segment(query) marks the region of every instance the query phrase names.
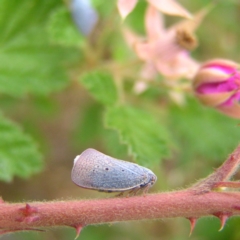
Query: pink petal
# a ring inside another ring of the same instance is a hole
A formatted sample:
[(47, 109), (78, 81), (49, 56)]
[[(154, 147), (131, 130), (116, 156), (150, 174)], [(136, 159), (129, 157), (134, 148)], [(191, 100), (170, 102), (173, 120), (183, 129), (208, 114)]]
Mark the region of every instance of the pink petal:
[(162, 35), (165, 33), (164, 26), (164, 20), (162, 16), (156, 8), (150, 5), (149, 5), (146, 11), (145, 18), (145, 27), (146, 31), (149, 41), (155, 40), (161, 37), (165, 37)]
[(149, 61), (150, 62), (146, 62), (142, 68), (139, 75), (140, 80), (138, 80), (136, 84), (134, 86), (134, 91), (138, 94), (139, 94), (145, 91), (148, 87), (148, 82), (152, 80), (156, 77), (157, 73), (157, 71), (153, 63)]
[(207, 106), (214, 107), (220, 107), (218, 106), (224, 107), (221, 105), (225, 102), (232, 96), (233, 92), (216, 93), (214, 94), (200, 94), (196, 92), (195, 91), (195, 95), (200, 101), (200, 102)]
[(158, 60), (162, 62), (164, 64), (170, 60), (171, 60), (176, 57), (179, 52), (182, 51), (179, 47), (175, 44), (173, 36), (169, 34), (167, 34), (163, 37), (151, 42), (140, 42), (136, 43), (135, 48), (135, 50), (140, 59), (145, 60), (151, 60), (153, 61)]
[(239, 103), (240, 97), (240, 92), (237, 92), (233, 94), (227, 101), (222, 104), (222, 106), (230, 106), (237, 102), (238, 103)]
[(216, 93), (225, 92), (229, 92), (237, 89), (238, 88), (238, 84), (237, 84), (232, 80), (233, 81), (228, 80), (230, 81), (225, 80), (227, 81), (220, 82), (208, 83), (200, 85), (196, 90), (198, 93), (207, 94)]
[(147, 83), (144, 81), (138, 81), (134, 86), (134, 91), (136, 94), (140, 94), (145, 91), (148, 87)]
[(233, 61), (226, 59), (212, 59), (214, 60), (210, 60), (205, 63), (204, 62), (203, 68), (210, 68), (208, 67), (214, 68), (220, 71), (225, 72), (225, 74), (231, 74), (235, 72), (240, 66), (239, 64)]
[(122, 32), (125, 40), (129, 47), (134, 48), (134, 45), (138, 42), (142, 42), (143, 40), (144, 39), (139, 36), (134, 32), (128, 28), (124, 27), (126, 28), (123, 28)]
[(195, 77), (194, 75), (194, 80), (193, 85), (196, 90), (199, 86), (200, 86), (204, 84), (213, 83), (223, 82), (224, 81), (230, 77), (231, 76), (227, 73), (223, 72), (223, 71), (216, 68), (208, 68), (204, 66), (206, 65), (202, 65), (200, 69), (196, 75)]
[(240, 65), (237, 63), (231, 60), (226, 59), (222, 59), (218, 58), (216, 59), (212, 59), (204, 63), (204, 66), (208, 66), (217, 65), (223, 66), (225, 65), (235, 69), (240, 67)]
[(187, 18), (192, 18), (191, 14), (179, 4), (176, 1), (172, 0), (146, 0), (155, 7), (160, 11), (161, 11), (166, 14), (173, 15), (175, 15)]
[(153, 53), (151, 45), (148, 43), (139, 42), (135, 44), (135, 49), (136, 53), (141, 60), (151, 60), (153, 57)]
[(198, 70), (200, 66), (199, 62), (198, 62), (187, 53), (189, 52), (184, 52), (182, 51), (178, 56), (177, 58), (179, 66), (179, 68), (181, 68), (183, 73), (183, 77), (187, 78), (188, 79), (192, 80)]
[(157, 74), (157, 71), (153, 63), (151, 62), (146, 62), (142, 68), (140, 72), (140, 78), (147, 80), (151, 80), (155, 78)]
[(231, 106), (223, 106), (221, 105), (216, 108), (221, 111), (224, 114), (234, 118), (240, 119), (240, 106), (238, 102), (233, 102), (235, 103)]
[(156, 67), (159, 72), (160, 73), (166, 77), (174, 79), (178, 79), (184, 77), (188, 79), (191, 79), (196, 73), (199, 67), (199, 64), (186, 53), (184, 52), (180, 52), (174, 57), (173, 57), (167, 61), (163, 61), (163, 59), (156, 59), (155, 63)]
[(133, 10), (136, 5), (138, 0), (118, 0), (117, 6), (120, 14), (123, 19), (125, 19), (128, 14), (133, 11)]

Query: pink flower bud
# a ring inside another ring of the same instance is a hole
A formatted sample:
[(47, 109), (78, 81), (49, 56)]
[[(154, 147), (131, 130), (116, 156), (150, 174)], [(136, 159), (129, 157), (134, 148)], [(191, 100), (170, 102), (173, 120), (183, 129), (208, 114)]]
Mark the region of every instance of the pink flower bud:
[(198, 71), (194, 78), (193, 85), (194, 90), (195, 94), (200, 101), (204, 104), (216, 108), (225, 114), (236, 118), (240, 118), (240, 107), (239, 103), (240, 99), (240, 74), (239, 65), (233, 61), (221, 59), (215, 59), (207, 62), (202, 65)]

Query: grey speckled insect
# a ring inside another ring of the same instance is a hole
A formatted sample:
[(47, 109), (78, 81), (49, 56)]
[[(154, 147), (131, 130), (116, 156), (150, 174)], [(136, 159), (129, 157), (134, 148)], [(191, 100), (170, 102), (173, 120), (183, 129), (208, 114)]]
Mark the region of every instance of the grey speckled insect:
[(139, 189), (143, 189), (145, 194), (151, 186), (156, 182), (157, 178), (155, 174), (150, 170), (146, 168), (133, 163), (121, 160), (116, 159), (106, 155), (96, 150), (89, 148), (83, 152), (74, 159), (74, 165), (72, 171), (71, 177), (73, 182), (77, 185), (84, 188), (96, 190), (106, 192), (124, 192), (130, 190), (131, 193), (136, 193)]

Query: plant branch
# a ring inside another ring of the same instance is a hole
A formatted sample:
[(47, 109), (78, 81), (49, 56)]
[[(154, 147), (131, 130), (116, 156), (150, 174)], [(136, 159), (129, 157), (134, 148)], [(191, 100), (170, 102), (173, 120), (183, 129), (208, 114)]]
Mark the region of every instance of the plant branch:
[(238, 169), (240, 165), (240, 145), (239, 145), (223, 164), (213, 173), (206, 178), (199, 181), (194, 185), (193, 185), (192, 189), (196, 191), (196, 193), (200, 193), (212, 191), (210, 190), (223, 187), (225, 187), (240, 188), (240, 183), (238, 182), (228, 182), (228, 181), (235, 173)]
[(78, 235), (82, 227), (91, 224), (100, 224), (114, 222), (137, 220), (165, 218), (182, 217), (189, 219), (191, 224), (191, 231), (192, 231), (198, 218), (205, 216), (217, 216), (221, 221), (221, 230), (229, 216), (240, 215), (240, 193), (227, 191), (213, 191), (218, 187), (229, 187), (234, 188), (239, 186), (238, 182), (223, 181), (228, 180), (234, 174), (238, 167), (240, 159), (240, 147), (239, 145), (229, 157), (224, 164), (217, 169), (213, 174), (187, 189), (179, 191), (145, 195), (145, 196), (124, 197), (90, 200), (68, 201), (39, 202), (23, 203), (6, 203), (2, 201), (0, 204), (0, 225), (2, 230), (1, 234), (21, 230), (39, 230), (39, 228), (58, 226), (68, 226), (76, 228)]
[(190, 190), (184, 190), (182, 191), (171, 192), (165, 193), (153, 194), (142, 196), (123, 198), (115, 198), (91, 200), (44, 202), (34, 202), (26, 204), (20, 203), (11, 204), (3, 203), (0, 207), (0, 225), (2, 229), (28, 229), (41, 227), (58, 226), (85, 226), (91, 224), (97, 224), (123, 221), (177, 217), (194, 218), (218, 214), (220, 212), (230, 215), (240, 215), (240, 193), (220, 192), (211, 192), (203, 194), (196, 194)]

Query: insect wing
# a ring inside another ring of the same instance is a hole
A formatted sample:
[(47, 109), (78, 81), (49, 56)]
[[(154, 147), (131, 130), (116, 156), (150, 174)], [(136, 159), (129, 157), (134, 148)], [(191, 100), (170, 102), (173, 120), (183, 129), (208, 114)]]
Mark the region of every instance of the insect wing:
[(139, 186), (143, 183), (146, 182), (149, 176), (149, 170), (136, 164), (113, 158), (99, 152), (93, 149), (87, 149), (79, 156), (75, 160), (74, 166), (72, 172), (72, 180), (78, 185), (82, 187), (87, 188), (105, 191), (124, 191), (132, 189)]

